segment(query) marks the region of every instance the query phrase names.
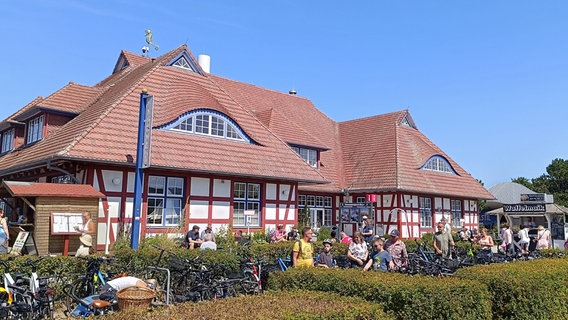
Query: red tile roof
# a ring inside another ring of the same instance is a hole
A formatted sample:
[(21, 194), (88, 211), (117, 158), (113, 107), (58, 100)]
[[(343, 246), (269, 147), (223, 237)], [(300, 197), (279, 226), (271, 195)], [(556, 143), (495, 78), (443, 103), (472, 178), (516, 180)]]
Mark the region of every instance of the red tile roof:
[[(372, 191), (384, 191), (403, 190), (418, 193), (465, 197), (483, 199), (492, 199), (493, 195), (486, 190), (483, 186), (417, 129), (400, 123), (408, 114), (408, 110), (383, 115), (339, 123), (343, 148), (345, 173), (348, 188), (355, 190)], [(436, 155), (444, 157), (451, 165), (457, 174), (420, 170), (427, 160)]]
[(74, 184), (37, 183), (14, 181), (3, 181), (1, 188), (6, 189), (12, 197), (27, 197), (32, 196), (55, 197), (66, 197), (89, 198), (103, 198), (106, 196), (95, 189), (90, 185)]
[[(152, 167), (198, 172), (297, 181), (303, 191), (340, 192), (343, 188), (363, 192), (400, 191), (488, 199), (493, 196), (447, 155), (415, 128), (401, 124), (402, 119), (411, 115), (406, 110), (373, 117), (337, 123), (318, 110), (308, 99), (212, 75), (202, 75), (166, 65), (174, 58), (186, 51), (195, 61), (185, 44), (155, 59), (151, 59), (123, 51), (116, 65), (114, 73), (92, 88), (71, 84), (45, 99), (37, 99), (22, 110), (41, 105), (68, 111), (80, 110), (80, 114), (57, 131), (30, 147), (21, 148), (0, 157), (0, 175), (20, 170), (23, 166), (44, 162), (48, 159), (80, 159), (133, 166), (129, 159), (135, 158), (140, 92), (145, 88), (154, 98), (153, 127), (157, 128), (170, 123), (189, 111), (201, 108), (216, 110), (234, 120), (255, 143), (249, 144), (158, 129), (152, 131)], [(418, 170), (432, 155), (440, 155), (446, 157), (458, 175)], [(292, 144), (320, 149), (320, 167), (314, 170), (287, 145)], [(121, 70), (125, 60), (129, 66)]]

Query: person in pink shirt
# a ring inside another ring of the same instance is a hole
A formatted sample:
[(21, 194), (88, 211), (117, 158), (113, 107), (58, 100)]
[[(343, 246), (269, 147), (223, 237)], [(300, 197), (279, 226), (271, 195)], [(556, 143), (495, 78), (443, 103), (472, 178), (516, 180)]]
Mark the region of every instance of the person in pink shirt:
[(279, 224), (281, 225), (278, 225), (276, 230), (273, 231), (270, 241), (271, 243), (275, 243), (279, 242), (286, 241), (286, 232), (283, 224)]
[(341, 243), (345, 243), (350, 244), (352, 242), (352, 238), (346, 234), (346, 233), (342, 231), (341, 233), (340, 231)]

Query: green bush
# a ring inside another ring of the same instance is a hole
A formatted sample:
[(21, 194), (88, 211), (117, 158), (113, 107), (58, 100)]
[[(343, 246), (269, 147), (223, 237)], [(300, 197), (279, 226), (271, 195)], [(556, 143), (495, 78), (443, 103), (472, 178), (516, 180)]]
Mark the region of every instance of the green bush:
[(384, 314), (381, 304), (369, 303), (359, 298), (351, 297), (343, 297), (338, 295), (319, 292), (299, 291), (292, 292), (276, 292), (268, 293), (258, 296), (247, 296), (210, 301), (198, 304), (192, 303), (187, 303), (174, 306), (147, 310), (139, 310), (135, 309), (108, 315), (106, 319), (115, 320), (146, 319), (150, 320), (159, 319), (180, 319), (181, 315), (185, 318), (196, 320), (201, 319), (301, 319), (309, 320), (324, 319), (348, 320), (355, 319), (361, 320), (366, 319), (393, 319)]
[(385, 312), (390, 316), (396, 319), (492, 319), (490, 296), (485, 285), (472, 281), (450, 278), (439, 278), (415, 276), (411, 277), (402, 274), (373, 272), (363, 272), (359, 270), (343, 270), (333, 269), (305, 268), (303, 269), (293, 269), (286, 272), (274, 273), (269, 279), (269, 286), (277, 290), (289, 290), (306, 289), (318, 291), (338, 293), (343, 296), (359, 297), (366, 300), (383, 304)]
[(488, 289), (492, 297), (492, 310), (494, 319), (565, 319), (568, 312), (568, 259), (538, 259), (537, 260), (502, 264), (482, 265), (460, 269), (454, 275), (461, 279), (474, 280), (484, 284)]

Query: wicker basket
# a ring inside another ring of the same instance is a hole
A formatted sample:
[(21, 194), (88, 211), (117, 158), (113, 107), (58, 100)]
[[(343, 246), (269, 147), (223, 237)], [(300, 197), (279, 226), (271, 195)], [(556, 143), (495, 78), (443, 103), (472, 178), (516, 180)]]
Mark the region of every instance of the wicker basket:
[(155, 292), (152, 289), (140, 287), (129, 287), (119, 291), (117, 294), (118, 300), (118, 305), (120, 310), (124, 310), (130, 308), (147, 308), (155, 296)]

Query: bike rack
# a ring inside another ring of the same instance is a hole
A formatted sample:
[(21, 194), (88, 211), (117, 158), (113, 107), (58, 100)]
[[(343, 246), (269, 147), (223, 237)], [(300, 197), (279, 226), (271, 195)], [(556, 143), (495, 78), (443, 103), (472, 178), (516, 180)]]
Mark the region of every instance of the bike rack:
[(169, 305), (170, 303), (170, 296), (169, 298), (170, 292), (170, 283), (171, 273), (169, 269), (161, 267), (152, 266), (148, 266), (148, 269), (153, 270), (165, 272), (167, 274), (166, 287), (166, 304)]

